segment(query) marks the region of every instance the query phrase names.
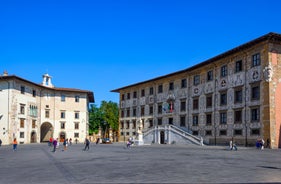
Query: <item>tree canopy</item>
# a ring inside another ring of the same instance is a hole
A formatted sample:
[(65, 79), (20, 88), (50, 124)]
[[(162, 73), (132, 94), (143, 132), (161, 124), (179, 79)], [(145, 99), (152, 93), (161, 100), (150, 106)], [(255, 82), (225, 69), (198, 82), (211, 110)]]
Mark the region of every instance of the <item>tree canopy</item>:
[(117, 132), (118, 131), (119, 123), (118, 124), (119, 113), (118, 104), (111, 101), (107, 102), (108, 101), (102, 101), (100, 106), (99, 109), (96, 105), (92, 105), (90, 108), (89, 117), (89, 124), (90, 124), (89, 128), (89, 132), (90, 134), (94, 133), (98, 133), (98, 129), (101, 127), (105, 134), (105, 136), (108, 132), (109, 128), (111, 128), (113, 132)]

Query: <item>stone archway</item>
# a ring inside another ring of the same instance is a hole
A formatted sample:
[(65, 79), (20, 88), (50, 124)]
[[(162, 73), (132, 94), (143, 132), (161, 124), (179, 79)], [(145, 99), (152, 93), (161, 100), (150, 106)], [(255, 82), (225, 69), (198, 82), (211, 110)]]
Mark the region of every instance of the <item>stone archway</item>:
[(51, 137), (53, 137), (53, 130), (54, 132), (52, 124), (48, 122), (44, 122), (41, 126), (40, 131), (41, 135), (40, 138), (40, 142), (48, 142)]
[(31, 143), (36, 143), (37, 141), (37, 133), (34, 131), (32, 131), (31, 134), (30, 139), (31, 137), (30, 142)]

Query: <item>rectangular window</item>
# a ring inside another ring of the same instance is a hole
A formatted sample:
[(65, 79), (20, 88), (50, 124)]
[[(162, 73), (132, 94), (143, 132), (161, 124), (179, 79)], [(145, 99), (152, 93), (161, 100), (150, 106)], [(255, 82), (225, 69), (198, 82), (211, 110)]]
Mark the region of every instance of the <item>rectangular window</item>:
[(20, 138), (24, 138), (24, 132), (20, 132)]
[(242, 135), (242, 130), (240, 129), (235, 129), (234, 131), (234, 135), (237, 136)]
[(79, 133), (74, 133), (74, 138), (79, 138)]
[(193, 99), (193, 110), (198, 110), (199, 106), (199, 99)]
[(158, 118), (158, 125), (162, 125), (162, 118)]
[(260, 53), (258, 53), (253, 55), (252, 56), (252, 67), (259, 66), (261, 63), (260, 57)]
[(212, 107), (212, 96), (207, 96), (206, 99), (206, 107), (208, 108)]
[(75, 102), (79, 102), (79, 96), (75, 96)]
[(206, 130), (205, 133), (206, 136), (212, 136), (212, 131), (210, 130)]
[(126, 111), (126, 116), (129, 117), (130, 117), (130, 111), (129, 107)]
[(74, 125), (74, 129), (77, 129), (75, 130), (79, 129), (79, 122), (75, 122)]
[(235, 98), (234, 102), (237, 103), (242, 103), (243, 93), (242, 95), (242, 90), (240, 89), (236, 90), (235, 89), (235, 94), (234, 98)]
[(61, 111), (61, 119), (64, 119), (65, 117), (65, 111)]
[(200, 84), (200, 75), (196, 75), (193, 77), (193, 81), (195, 87), (196, 86)]
[(260, 90), (259, 86), (256, 86), (252, 87), (252, 91), (251, 89), (252, 95), (251, 94), (252, 100), (259, 100), (260, 96)]
[(226, 136), (227, 135), (227, 131), (225, 130), (220, 130), (219, 134), (221, 135), (219, 136)]
[(130, 97), (130, 93), (127, 93), (127, 98), (129, 101)]
[(186, 111), (186, 101), (181, 101), (180, 106), (181, 113), (182, 112)]
[(242, 110), (240, 109), (241, 110), (236, 110), (234, 114), (234, 123), (242, 123)]
[(198, 115), (193, 115), (193, 126), (198, 126)]
[(169, 118), (169, 124), (172, 125), (173, 125), (173, 118)]
[(37, 117), (38, 111), (37, 106), (30, 105), (29, 108), (29, 115), (35, 117)]
[(145, 95), (145, 89), (142, 89), (141, 92), (141, 96), (144, 97)]
[(149, 128), (153, 127), (153, 120), (151, 119), (149, 119)]
[(153, 95), (154, 93), (153, 87), (150, 87), (149, 92), (150, 95)]
[(123, 119), (124, 115), (124, 110), (121, 110), (121, 116)]
[(36, 120), (32, 120), (32, 128), (36, 128)]
[(145, 114), (145, 107), (143, 106), (141, 106), (141, 116), (144, 116)]
[(135, 117), (137, 113), (136, 112), (136, 108), (133, 108), (133, 116)]
[(227, 76), (227, 65), (225, 65), (221, 67), (221, 77), (223, 77)]
[(227, 92), (225, 91), (226, 92), (222, 92), (220, 95), (220, 104), (223, 105), (227, 105)]
[(206, 117), (206, 125), (208, 126), (212, 125), (212, 114), (207, 114)]
[(260, 134), (260, 129), (251, 129), (251, 135), (254, 135), (259, 136)]
[(133, 124), (131, 125), (133, 125), (132, 129), (136, 129), (136, 120), (133, 120)]
[(36, 90), (32, 90), (32, 93), (33, 97), (36, 97)]
[(61, 129), (65, 129), (65, 122), (61, 122), (60, 124), (61, 124), (60, 128), (61, 126)]
[(162, 84), (158, 86), (158, 93), (162, 93), (163, 91), (163, 85)]
[(181, 88), (186, 88), (187, 86), (187, 79), (182, 79), (181, 82)]
[(162, 114), (162, 104), (158, 104), (158, 114)]
[(186, 116), (181, 116), (180, 119), (180, 125), (181, 127), (185, 127), (186, 125)]
[(75, 119), (79, 119), (79, 112), (75, 112), (75, 116), (74, 117)]
[(20, 114), (25, 114), (25, 104), (20, 104)]
[(49, 110), (45, 110), (45, 118), (49, 118), (50, 116), (50, 111)]
[(240, 61), (236, 61), (235, 66), (235, 72), (238, 73), (236, 72), (241, 72), (243, 70), (242, 67), (242, 60), (238, 60)]
[(123, 94), (122, 93), (121, 98), (122, 101), (125, 100), (125, 95)]
[(220, 124), (227, 124), (227, 113), (225, 112), (221, 112), (220, 115)]
[(212, 71), (208, 71), (207, 74), (207, 81), (212, 81), (213, 79), (213, 71), (211, 70)]
[(174, 84), (175, 83), (171, 82), (169, 84), (169, 90), (174, 90)]
[(21, 118), (20, 119), (20, 128), (24, 128), (25, 124), (25, 119)]
[(133, 98), (137, 98), (137, 91), (134, 91), (133, 94)]
[(130, 127), (130, 121), (126, 121), (126, 129), (129, 129)]
[(153, 113), (153, 106), (150, 106), (149, 109), (149, 114), (152, 115)]
[(61, 102), (65, 102), (65, 95), (61, 95)]
[(21, 94), (25, 94), (25, 86), (21, 86), (20, 88), (21, 90)]
[(259, 121), (260, 119), (260, 112), (259, 108), (253, 108), (255, 109), (251, 109), (251, 120), (254, 121)]

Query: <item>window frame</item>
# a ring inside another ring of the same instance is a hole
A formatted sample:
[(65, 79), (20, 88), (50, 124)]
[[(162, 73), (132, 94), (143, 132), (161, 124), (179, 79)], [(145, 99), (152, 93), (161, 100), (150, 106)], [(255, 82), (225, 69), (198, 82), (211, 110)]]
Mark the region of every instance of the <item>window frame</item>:
[(252, 67), (259, 66), (261, 65), (261, 58), (260, 53), (255, 53), (257, 54), (253, 54), (252, 57)]
[(228, 74), (228, 70), (227, 65), (223, 65), (222, 67), (221, 65), (221, 77), (226, 77)]

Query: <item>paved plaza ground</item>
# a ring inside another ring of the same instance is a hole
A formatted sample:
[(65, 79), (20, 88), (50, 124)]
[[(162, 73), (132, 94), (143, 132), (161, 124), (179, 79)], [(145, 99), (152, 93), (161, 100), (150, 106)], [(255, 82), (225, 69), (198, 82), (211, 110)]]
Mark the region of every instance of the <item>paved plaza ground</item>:
[(67, 151), (61, 151), (61, 147), (56, 153), (51, 152), (47, 144), (39, 144), (19, 145), (16, 152), (12, 152), (12, 146), (4, 146), (0, 147), (0, 184), (15, 184), (20, 183), (27, 184), (40, 183), (79, 184), (102, 183), (276, 183), (281, 182), (281, 150), (274, 150), (266, 149), (262, 151), (254, 148), (249, 148), (239, 147), (239, 151), (230, 151), (225, 148), (227, 147), (215, 146), (175, 145), (168, 145), (136, 146), (129, 149), (125, 149), (124, 144), (118, 143), (105, 145), (103, 144), (96, 145), (91, 143), (89, 151), (82, 151), (84, 144), (71, 145)]

